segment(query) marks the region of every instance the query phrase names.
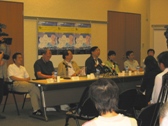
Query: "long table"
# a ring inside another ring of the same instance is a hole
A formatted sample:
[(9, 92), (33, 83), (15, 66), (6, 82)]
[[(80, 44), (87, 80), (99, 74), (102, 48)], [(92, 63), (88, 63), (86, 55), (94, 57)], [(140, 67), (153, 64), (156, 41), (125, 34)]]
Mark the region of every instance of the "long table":
[[(95, 81), (97, 80), (97, 78), (93, 79), (89, 79), (86, 77), (79, 77), (79, 80), (63, 79), (60, 80), (60, 82), (48, 83), (47, 84), (47, 80), (32, 80), (29, 82), (36, 84), (40, 89), (41, 95), (42, 105), (44, 112), (44, 118), (41, 119), (48, 121), (48, 119), (46, 109), (48, 107), (50, 107), (58, 105), (73, 103), (78, 103), (85, 88), (90, 85)], [(114, 76), (106, 77), (104, 78), (109, 78), (113, 80), (118, 85), (120, 93), (124, 91), (132, 88), (136, 88), (136, 85), (141, 84), (143, 73), (139, 73), (139, 74), (126, 75), (122, 76)]]

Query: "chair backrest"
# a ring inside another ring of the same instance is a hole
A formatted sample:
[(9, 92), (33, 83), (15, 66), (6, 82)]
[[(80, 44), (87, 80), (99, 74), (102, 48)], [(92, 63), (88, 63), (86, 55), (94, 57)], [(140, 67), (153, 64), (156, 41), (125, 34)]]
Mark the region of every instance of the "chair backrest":
[(127, 90), (120, 94), (119, 97), (118, 108), (121, 109), (127, 110), (133, 108), (134, 106), (135, 100), (137, 96), (137, 90), (135, 89), (130, 89), (128, 90)]
[(152, 123), (152, 119), (153, 117), (155, 121), (157, 115), (159, 111), (160, 105), (160, 103), (154, 103), (156, 104), (152, 104), (142, 109), (137, 118), (137, 119), (141, 121), (141, 125), (139, 126), (154, 126), (153, 122), (154, 123), (153, 121)]
[(95, 117), (99, 115), (99, 114), (94, 104), (90, 98), (89, 97), (88, 93), (89, 87), (86, 87), (86, 88), (83, 93), (80, 100), (77, 110), (79, 115), (82, 116), (89, 116), (87, 117), (91, 116)]

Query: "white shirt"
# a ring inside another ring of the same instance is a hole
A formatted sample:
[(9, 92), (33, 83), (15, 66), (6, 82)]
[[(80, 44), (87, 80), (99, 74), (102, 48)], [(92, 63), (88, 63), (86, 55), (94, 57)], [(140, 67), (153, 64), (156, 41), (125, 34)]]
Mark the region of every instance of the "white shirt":
[(160, 92), (162, 85), (162, 76), (168, 72), (168, 68), (166, 68), (163, 72), (159, 73), (155, 78), (154, 88), (153, 89), (151, 102), (152, 104), (157, 103), (157, 102)]
[(127, 117), (121, 114), (116, 115), (118, 116), (110, 117), (104, 117), (100, 116), (94, 119), (83, 124), (82, 126), (137, 126), (137, 123), (135, 119), (133, 118)]
[(10, 64), (7, 71), (8, 73), (8, 77), (9, 81), (13, 81), (9, 78), (12, 76), (14, 76), (20, 78), (28, 78), (29, 76), (29, 75), (26, 70), (24, 66), (22, 66), (18, 67), (17, 65), (13, 63), (14, 64)]
[(70, 62), (65, 61), (68, 65), (69, 66), (71, 67), (68, 67), (68, 76), (72, 76), (75, 72), (73, 68), (72, 63)]

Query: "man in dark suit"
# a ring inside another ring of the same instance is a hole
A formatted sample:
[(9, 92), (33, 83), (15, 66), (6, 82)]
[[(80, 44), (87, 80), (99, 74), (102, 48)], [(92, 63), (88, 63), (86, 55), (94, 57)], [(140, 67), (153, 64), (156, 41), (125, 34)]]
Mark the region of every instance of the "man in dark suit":
[(99, 58), (98, 58), (100, 54), (100, 48), (99, 50), (98, 46), (95, 46), (90, 49), (91, 56), (85, 61), (86, 73), (88, 74), (92, 73), (96, 73), (96, 68), (100, 68), (102, 65), (102, 60)]

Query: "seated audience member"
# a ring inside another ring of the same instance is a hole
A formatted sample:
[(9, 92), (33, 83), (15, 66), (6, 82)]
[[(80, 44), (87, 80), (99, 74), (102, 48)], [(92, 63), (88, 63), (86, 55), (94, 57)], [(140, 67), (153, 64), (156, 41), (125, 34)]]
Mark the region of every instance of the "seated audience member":
[(71, 60), (73, 59), (73, 56), (72, 51), (70, 50), (65, 50), (62, 55), (63, 60), (64, 59), (60, 64), (59, 62), (58, 69), (58, 75), (61, 76), (70, 76), (68, 77), (72, 76), (76, 76), (80, 74), (80, 69), (76, 62)]
[[(147, 52), (147, 56), (153, 56), (154, 58), (155, 50), (153, 49), (148, 49)], [(145, 68), (145, 63), (144, 65), (145, 59), (143, 59), (143, 68)]]
[(151, 104), (156, 103), (158, 99), (158, 97), (160, 93), (162, 85), (162, 76), (168, 72), (168, 51), (163, 51), (165, 52), (160, 53), (157, 58), (158, 60), (159, 66), (162, 72), (156, 75), (155, 80), (154, 86), (152, 94)]
[(20, 53), (15, 53), (12, 58), (14, 63), (9, 65), (8, 70), (8, 77), (9, 81), (13, 82), (13, 90), (20, 92), (29, 92), (32, 106), (33, 108), (33, 113), (31, 114), (36, 115), (42, 115), (42, 113), (40, 109), (40, 92), (38, 87), (31, 83), (29, 83), (30, 78), (29, 75), (26, 70), (24, 66), (22, 66), (22, 59), (23, 61), (22, 54)]
[(168, 102), (167, 102), (165, 103), (164, 103), (160, 110), (160, 116), (159, 120), (160, 126), (167, 126), (168, 124)]
[(126, 68), (127, 66), (129, 70), (134, 71), (136, 70), (137, 66), (139, 66), (138, 62), (136, 61), (138, 60), (134, 60), (134, 52), (132, 51), (127, 51), (126, 53), (126, 57), (127, 59), (124, 63), (124, 67)]
[(42, 57), (35, 62), (34, 65), (34, 71), (36, 79), (45, 79), (54, 77), (52, 75), (52, 74), (55, 70), (53, 64), (50, 60), (50, 59), (52, 55), (51, 51), (47, 48), (42, 52)]
[(108, 59), (105, 63), (105, 65), (106, 65), (114, 71), (116, 72), (117, 75), (120, 71), (118, 65), (115, 60), (116, 59), (116, 55), (115, 51), (112, 51), (112, 50), (108, 52)]
[(147, 103), (150, 102), (153, 89), (154, 85), (155, 76), (161, 72), (157, 62), (155, 58), (152, 56), (147, 56), (144, 63), (145, 63), (146, 67), (145, 66), (145, 71), (143, 79), (140, 90), (142, 91), (140, 92), (144, 92), (145, 90), (146, 101)]
[(92, 120), (85, 123), (81, 126), (137, 126), (137, 123), (135, 119), (133, 118), (127, 117), (121, 114), (118, 114), (114, 111), (117, 109), (119, 94), (119, 90), (117, 86), (114, 81), (110, 80), (112, 79), (107, 79), (103, 78), (98, 80), (91, 85), (89, 91), (89, 95), (92, 100), (94, 103), (97, 110), (99, 111), (100, 115)]
[(86, 73), (88, 74), (92, 73), (96, 73), (96, 68), (102, 64), (102, 60), (99, 58), (98, 58), (100, 54), (100, 48), (99, 50), (98, 46), (95, 46), (90, 49), (91, 56), (85, 61)]

